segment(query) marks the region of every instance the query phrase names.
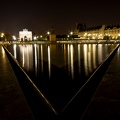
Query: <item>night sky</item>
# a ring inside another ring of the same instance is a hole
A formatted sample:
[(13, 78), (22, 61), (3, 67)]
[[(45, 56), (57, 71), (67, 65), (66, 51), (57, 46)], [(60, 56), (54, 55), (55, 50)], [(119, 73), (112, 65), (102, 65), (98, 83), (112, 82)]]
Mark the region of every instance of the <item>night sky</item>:
[(23, 30), (25, 28), (35, 33), (39, 33), (44, 34), (53, 27), (56, 34), (69, 34), (70, 31), (74, 30), (76, 22), (78, 23), (85, 22), (88, 28), (89, 27), (93, 27), (99, 25), (106, 24), (119, 23), (120, 21), (120, 4), (117, 0), (111, 1), (107, 1), (103, 0), (99, 1), (87, 0), (81, 1), (83, 0), (48, 0), (35, 0), (31, 1), (21, 0), (22, 1), (14, 0), (5, 0), (0, 2), (0, 31), (8, 32), (12, 34), (18, 35), (19, 31)]

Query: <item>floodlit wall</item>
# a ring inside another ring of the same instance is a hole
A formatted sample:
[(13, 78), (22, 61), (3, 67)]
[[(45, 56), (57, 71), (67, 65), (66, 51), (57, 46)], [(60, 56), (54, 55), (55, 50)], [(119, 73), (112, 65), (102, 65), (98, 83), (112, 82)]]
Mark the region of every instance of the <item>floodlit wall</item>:
[(19, 39), (22, 41), (31, 41), (32, 39), (32, 32), (27, 30), (28, 29), (23, 29), (23, 31), (19, 31)]
[(75, 35), (79, 35), (80, 37), (80, 39), (120, 39), (120, 24), (116, 25), (110, 25), (112, 26), (108, 25), (101, 25), (101, 28), (100, 26), (98, 27), (94, 27), (89, 29), (83, 30), (85, 31), (80, 31), (75, 28), (74, 33)]

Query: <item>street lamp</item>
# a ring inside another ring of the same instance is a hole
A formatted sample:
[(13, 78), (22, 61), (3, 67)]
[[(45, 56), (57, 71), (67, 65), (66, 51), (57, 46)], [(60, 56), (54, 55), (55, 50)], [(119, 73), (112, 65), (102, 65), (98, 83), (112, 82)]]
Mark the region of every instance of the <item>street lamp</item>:
[(3, 39), (5, 35), (4, 33), (1, 33), (0, 38), (1, 36), (2, 41), (4, 41), (4, 39)]
[(48, 30), (47, 34), (49, 35), (50, 33)]
[(13, 40), (16, 40), (16, 36), (13, 35), (12, 38), (13, 36)]
[(1, 33), (1, 37), (3, 38), (4, 37), (4, 33)]
[(37, 37), (35, 35), (33, 39), (36, 40), (37, 40)]
[(50, 40), (49, 36), (50, 34), (49, 30), (47, 33), (47, 40)]
[(72, 39), (73, 32), (71, 31), (70, 33), (71, 37), (71, 41)]

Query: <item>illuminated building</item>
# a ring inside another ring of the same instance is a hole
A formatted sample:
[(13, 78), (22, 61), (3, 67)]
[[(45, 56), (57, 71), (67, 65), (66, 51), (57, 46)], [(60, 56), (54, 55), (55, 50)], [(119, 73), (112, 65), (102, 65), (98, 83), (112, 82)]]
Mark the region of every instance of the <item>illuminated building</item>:
[(79, 23), (81, 24), (76, 23), (76, 26), (74, 31), (74, 35), (79, 35), (80, 37), (80, 39), (120, 39), (120, 23), (113, 24), (109, 25), (102, 25), (94, 27), (89, 28), (88, 29), (84, 23)]
[(29, 29), (23, 29), (23, 31), (19, 31), (19, 37), (21, 41), (31, 41), (32, 39), (32, 32), (30, 31), (27, 30)]

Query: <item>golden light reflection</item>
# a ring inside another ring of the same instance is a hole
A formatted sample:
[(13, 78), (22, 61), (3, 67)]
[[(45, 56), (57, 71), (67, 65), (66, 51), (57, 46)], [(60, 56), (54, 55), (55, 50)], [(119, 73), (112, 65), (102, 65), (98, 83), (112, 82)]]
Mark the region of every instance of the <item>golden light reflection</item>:
[(71, 59), (71, 70), (72, 80), (74, 77), (74, 54), (73, 45), (70, 45), (70, 49)]
[(25, 62), (24, 53), (25, 55), (24, 51), (25, 51), (23, 46), (22, 50), (22, 54), (23, 52), (22, 57), (22, 67), (24, 67)]
[(68, 71), (70, 75), (70, 47), (68, 43), (68, 50), (67, 48), (68, 58)]
[(74, 77), (74, 54), (73, 45), (69, 45), (68, 43), (68, 69), (69, 75), (70, 73), (73, 80)]
[(33, 58), (34, 60), (33, 55), (33, 50), (34, 52), (33, 47), (34, 46), (30, 45), (27, 47), (27, 50), (26, 55), (27, 53), (25, 61), (26, 60), (25, 62), (27, 63), (26, 69), (27, 67), (28, 71), (29, 69), (32, 70), (33, 68), (33, 63), (34, 65)]
[(43, 45), (41, 43), (41, 70), (43, 73)]
[(92, 72), (92, 62), (94, 62), (90, 59), (92, 59), (91, 48), (91, 44), (89, 44), (88, 47), (88, 66), (89, 72)]
[(35, 74), (37, 77), (37, 49), (36, 44), (34, 44), (34, 48), (35, 60)]
[(66, 45), (64, 43), (64, 62), (66, 65)]
[(80, 55), (80, 43), (78, 46), (78, 63), (79, 73), (81, 73), (81, 69), (79, 68), (81, 68), (81, 64)]
[(96, 66), (96, 47), (98, 46), (94, 45), (93, 46), (93, 50), (92, 48), (93, 54), (93, 68), (96, 68), (97, 64)]
[(100, 64), (103, 60), (103, 50), (102, 46), (103, 48), (102, 44), (99, 44), (98, 47), (98, 54), (97, 52), (98, 56), (97, 55), (99, 62)]
[(17, 58), (16, 48), (16, 44), (14, 44), (13, 47), (14, 57)]
[(84, 44), (83, 48), (84, 50), (83, 49), (84, 53), (84, 65), (86, 77), (88, 74), (88, 65), (87, 60), (88, 62), (87, 51), (87, 44)]
[(48, 46), (48, 66), (49, 78), (51, 77), (51, 64), (50, 51), (50, 46)]
[(29, 47), (26, 46), (25, 55), (26, 59), (25, 57), (26, 67), (28, 71), (30, 67), (29, 65), (32, 65), (28, 62), (30, 62), (30, 60), (29, 56), (30, 58), (29, 54), (30, 50), (29, 52)]
[[(5, 52), (4, 48), (2, 46), (2, 57), (5, 58)], [(6, 60), (7, 59), (5, 59), (5, 60)]]
[(26, 46), (28, 45), (24, 45), (19, 47), (20, 49), (20, 53), (22, 57), (20, 58), (20, 62), (22, 66), (23, 67), (27, 70), (32, 70), (33, 66), (33, 49), (32, 45)]

